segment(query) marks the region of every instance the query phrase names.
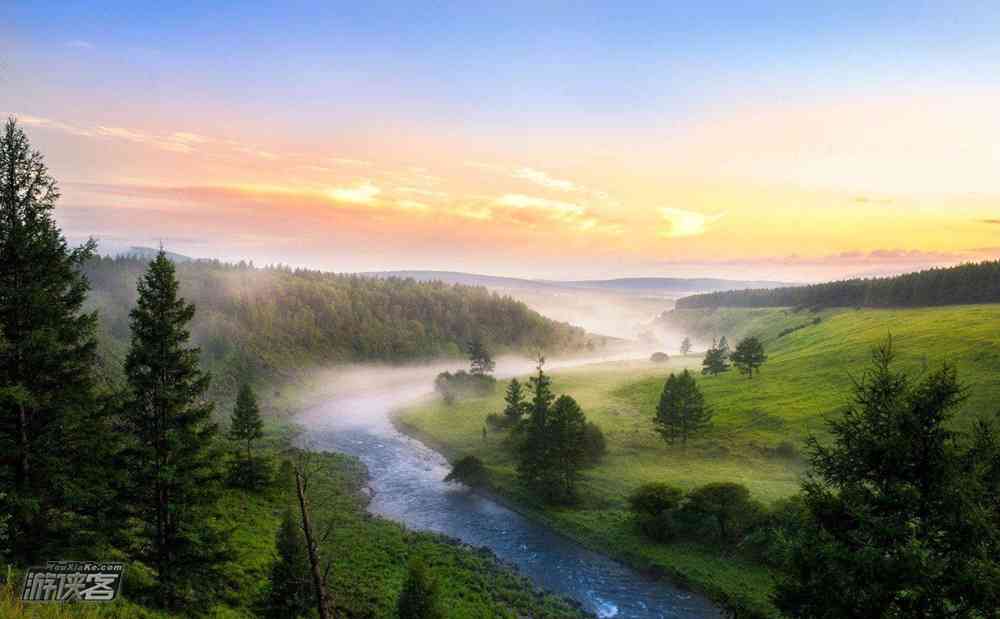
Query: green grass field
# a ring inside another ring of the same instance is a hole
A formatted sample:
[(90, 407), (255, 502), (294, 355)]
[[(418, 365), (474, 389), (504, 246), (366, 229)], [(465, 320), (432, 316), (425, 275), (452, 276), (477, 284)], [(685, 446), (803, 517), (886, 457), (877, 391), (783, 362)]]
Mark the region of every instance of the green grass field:
[[(700, 370), (700, 356), (678, 357), (663, 365), (641, 362), (596, 365), (553, 373), (555, 392), (571, 394), (606, 434), (610, 452), (601, 464), (585, 473), (580, 506), (555, 510), (535, 503), (516, 483), (513, 459), (503, 446), (500, 432), (482, 438), (485, 415), (502, 410), (503, 382), (493, 397), (463, 400), (450, 407), (434, 400), (400, 413), (398, 425), (439, 448), (452, 459), (473, 453), (490, 467), (496, 492), (564, 533), (643, 567), (658, 569), (719, 599), (736, 597), (767, 615), (771, 576), (762, 568), (723, 557), (713, 548), (691, 544), (653, 544), (633, 531), (624, 508), (626, 495), (643, 482), (659, 480), (690, 488), (712, 481), (739, 481), (764, 503), (795, 493), (804, 467), (799, 459), (775, 455), (774, 448), (787, 440), (799, 451), (808, 434), (825, 435), (825, 418), (840, 411), (850, 398), (853, 376), (858, 377), (870, 361), (871, 348), (891, 333), (901, 368), (918, 374), (946, 362), (956, 364), (960, 377), (969, 387), (969, 397), (957, 414), (955, 424), (960, 429), (977, 416), (1000, 411), (1000, 305), (985, 305), (905, 310), (828, 310), (817, 313), (779, 309), (751, 310), (680, 311), (670, 317), (673, 325), (702, 340), (725, 334), (732, 344), (750, 333), (763, 339), (770, 359), (752, 381), (734, 371), (715, 377), (699, 377), (699, 383), (715, 412), (712, 428), (685, 448), (667, 446), (653, 430), (652, 417), (666, 374), (687, 367)], [(781, 330), (808, 325), (780, 337)]]

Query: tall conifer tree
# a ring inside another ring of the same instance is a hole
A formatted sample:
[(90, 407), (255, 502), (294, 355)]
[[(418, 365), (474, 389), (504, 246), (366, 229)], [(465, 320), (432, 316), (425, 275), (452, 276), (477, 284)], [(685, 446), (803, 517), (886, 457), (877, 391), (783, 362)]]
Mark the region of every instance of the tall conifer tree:
[(188, 346), (189, 334), (187, 328), (196, 308), (179, 297), (174, 267), (161, 249), (138, 284), (139, 300), (131, 315), (132, 342), (125, 364), (129, 392), (122, 416), (127, 443), (121, 457), (127, 471), (122, 500), (134, 525), (133, 554), (154, 568), (157, 575), (157, 600), (168, 609), (203, 600), (201, 592), (211, 589), (218, 576), (217, 566), (227, 557), (225, 535), (214, 523), (214, 511), (221, 486), (216, 445), (217, 426), (211, 422), (212, 404), (203, 400), (210, 378), (198, 368), (199, 349)]
[(82, 312), (89, 285), (78, 269), (92, 255), (96, 244), (92, 241), (71, 250), (52, 216), (60, 193), (39, 152), (32, 150), (27, 138), (14, 119), (9, 119), (0, 134), (0, 339), (6, 343), (0, 349), (0, 487), (9, 488), (14, 507), (10, 538), (15, 556), (27, 562), (39, 559), (49, 544), (61, 544), (68, 531), (66, 523), (80, 520), (64, 517), (78, 506), (83, 481), (95, 460), (87, 447), (98, 432), (83, 430), (97, 423), (92, 370), (96, 347), (96, 314)]

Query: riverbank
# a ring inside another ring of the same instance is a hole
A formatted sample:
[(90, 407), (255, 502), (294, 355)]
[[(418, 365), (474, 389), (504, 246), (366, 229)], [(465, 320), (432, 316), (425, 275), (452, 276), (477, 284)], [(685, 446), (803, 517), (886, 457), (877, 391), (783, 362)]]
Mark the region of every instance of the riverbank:
[[(725, 608), (740, 609), (742, 616), (768, 617), (777, 615), (769, 599), (775, 577), (767, 568), (744, 559), (710, 543), (678, 542), (667, 544), (654, 543), (636, 530), (623, 501), (637, 474), (656, 479), (664, 469), (661, 455), (651, 466), (648, 453), (640, 453), (635, 422), (613, 394), (622, 383), (662, 375), (664, 366), (632, 362), (615, 368), (615, 364), (552, 373), (555, 391), (576, 396), (589, 414), (601, 410), (597, 418), (614, 449), (625, 451), (611, 455), (599, 470), (588, 470), (581, 486), (581, 500), (575, 507), (554, 507), (540, 503), (522, 489), (516, 478), (515, 462), (502, 444), (505, 432), (488, 432), (485, 443), (482, 438), (483, 420), (487, 414), (502, 409), (503, 382), (492, 397), (463, 400), (448, 408), (435, 401), (426, 401), (397, 412), (393, 417), (394, 427), (454, 461), (466, 455), (476, 455), (488, 465), (492, 477), (488, 494), (500, 503), (578, 543), (621, 562), (642, 573), (657, 577), (705, 596)], [(748, 475), (746, 463), (717, 457), (701, 462), (695, 471), (689, 461), (672, 472), (671, 482), (688, 475), (690, 485), (703, 482), (704, 476)], [(765, 461), (758, 464), (769, 474), (752, 473), (760, 484), (779, 497), (794, 492), (797, 477), (783, 465)], [(680, 359), (674, 367), (691, 365), (694, 359)], [(662, 446), (653, 445), (648, 448), (662, 452)], [(769, 477), (773, 481), (764, 483), (759, 480)], [(610, 426), (611, 417), (619, 427)]]

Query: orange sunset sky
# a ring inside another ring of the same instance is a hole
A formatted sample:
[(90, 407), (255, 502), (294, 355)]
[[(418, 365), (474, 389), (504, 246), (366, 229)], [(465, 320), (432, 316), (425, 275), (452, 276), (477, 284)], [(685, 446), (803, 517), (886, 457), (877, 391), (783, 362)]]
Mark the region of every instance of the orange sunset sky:
[(88, 10), (85, 4), (17, 4), (13, 20), (0, 30), (0, 111), (18, 118), (63, 188), (58, 218), (70, 240), (97, 237), (106, 251), (158, 243), (183, 254), (349, 271), (392, 269), (443, 269), (530, 277), (713, 276), (805, 281), (895, 272), (1000, 256), (1000, 68), (995, 11), (948, 11), (947, 19), (926, 7), (896, 12), (847, 3), (830, 10), (772, 3), (755, 11), (725, 7), (667, 11), (628, 6), (576, 11), (564, 6), (455, 7), (436, 10), (303, 4), (277, 16), (262, 9), (174, 9), (164, 15)]

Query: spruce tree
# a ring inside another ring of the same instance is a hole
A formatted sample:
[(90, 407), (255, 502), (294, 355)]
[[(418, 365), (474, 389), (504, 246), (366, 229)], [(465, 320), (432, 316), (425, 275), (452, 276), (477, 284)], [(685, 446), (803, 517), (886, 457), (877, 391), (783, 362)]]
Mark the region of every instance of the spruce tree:
[(443, 609), (441, 601), (440, 588), (422, 560), (416, 559), (409, 563), (407, 579), (404, 584), (398, 603), (398, 615), (400, 619), (443, 619), (446, 615)]
[(308, 557), (302, 533), (295, 514), (290, 509), (286, 511), (276, 537), (276, 545), (277, 557), (272, 569), (269, 582), (269, 591), (265, 611), (266, 616), (276, 619), (294, 618), (309, 615), (314, 607), (314, 602)]
[(481, 336), (477, 335), (468, 343), (468, 351), (470, 362), (470, 373), (479, 376), (484, 376), (493, 372), (495, 364), (487, 347)]
[(212, 404), (203, 400), (210, 378), (198, 368), (199, 349), (188, 346), (188, 327), (196, 308), (179, 297), (174, 267), (161, 249), (138, 284), (139, 301), (130, 314), (132, 337), (124, 368), (129, 389), (121, 416), (126, 443), (120, 457), (126, 472), (121, 501), (135, 527), (131, 548), (134, 556), (151, 566), (157, 575), (156, 594), (159, 604), (171, 609), (205, 600), (202, 593), (211, 590), (219, 578), (218, 567), (228, 556), (226, 534), (213, 522), (221, 484), (216, 444), (217, 426), (211, 422)]
[(687, 355), (690, 351), (692, 347), (691, 341), (689, 337), (685, 337), (682, 342), (680, 346), (680, 351), (682, 355)]
[(532, 399), (528, 408), (530, 415), (516, 428), (515, 439), (518, 456), (518, 474), (521, 481), (531, 488), (540, 486), (546, 462), (546, 458), (549, 446), (545, 439), (545, 429), (548, 413), (554, 398), (551, 388), (551, 379), (543, 372), (544, 358), (540, 356), (537, 367), (537, 374), (529, 379), (529, 386), (532, 392)]
[(254, 459), (253, 448), (253, 443), (263, 437), (263, 425), (254, 391), (247, 383), (240, 388), (234, 408), (228, 438), (241, 445), (237, 458), (234, 473), (238, 482), (247, 487), (257, 487), (262, 483), (264, 475), (260, 463)]
[(508, 425), (513, 426), (520, 422), (527, 409), (527, 403), (524, 399), (524, 391), (521, 384), (516, 378), (512, 378), (505, 393), (505, 401), (506, 405), (503, 412)]
[(690, 436), (709, 425), (712, 413), (695, 381), (694, 376), (686, 369), (678, 375), (672, 373), (665, 382), (654, 420), (656, 430), (669, 445), (679, 439), (685, 445)]
[[(101, 456), (102, 419), (98, 417), (92, 371), (96, 347), (96, 314), (82, 312), (89, 285), (80, 272), (81, 265), (92, 256), (96, 244), (92, 241), (71, 250), (54, 220), (53, 211), (60, 194), (39, 152), (32, 150), (27, 137), (12, 117), (7, 121), (0, 136), (0, 337), (5, 342), (0, 351), (0, 488), (9, 489), (13, 515), (10, 534), (14, 555), (27, 563), (39, 559), (54, 543), (65, 553), (64, 540), (73, 533), (64, 525), (79, 518), (66, 518), (67, 513), (86, 509), (86, 502), (101, 493), (92, 485), (101, 479), (92, 473), (95, 466), (106, 462)], [(89, 493), (81, 488), (91, 486)]]

